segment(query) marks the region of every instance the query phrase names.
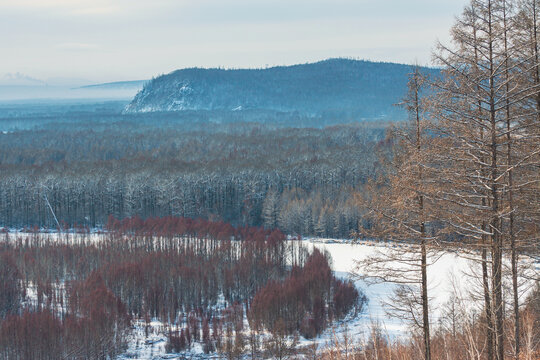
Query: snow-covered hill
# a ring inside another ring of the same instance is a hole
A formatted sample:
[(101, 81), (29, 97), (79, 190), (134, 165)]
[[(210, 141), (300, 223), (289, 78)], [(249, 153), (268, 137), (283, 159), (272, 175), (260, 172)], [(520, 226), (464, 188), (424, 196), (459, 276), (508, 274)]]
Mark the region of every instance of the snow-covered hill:
[[(158, 77), (147, 83), (126, 108), (126, 112), (147, 112), (197, 110), (226, 110), (233, 111), (253, 109), (261, 109), (288, 112), (296, 112), (313, 115), (328, 114), (336, 116), (355, 116), (359, 118), (381, 118), (400, 119), (405, 117), (405, 112), (395, 106), (406, 91), (407, 78), (412, 68), (407, 65), (340, 59), (331, 59), (317, 63), (264, 69), (248, 69), (234, 70), (193, 68), (180, 70)], [(429, 73), (436, 73), (436, 70), (424, 69)]]

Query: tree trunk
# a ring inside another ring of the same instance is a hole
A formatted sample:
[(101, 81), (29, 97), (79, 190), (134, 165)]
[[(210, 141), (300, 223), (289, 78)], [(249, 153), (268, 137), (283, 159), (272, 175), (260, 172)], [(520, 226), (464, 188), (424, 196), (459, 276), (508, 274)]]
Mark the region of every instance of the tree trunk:
[(487, 260), (487, 250), (485, 247), (485, 241), (482, 250), (482, 266), (483, 284), (486, 322), (487, 324), (487, 333), (486, 331), (487, 342), (488, 360), (494, 360), (494, 348), (493, 323), (490, 292), (489, 279), (488, 265)]
[[(424, 339), (425, 353), (425, 360), (431, 360), (430, 332), (429, 313), (428, 293), (427, 284), (427, 259), (426, 242), (425, 237), (422, 240), (421, 248), (422, 256), (422, 296), (423, 320)], [(425, 227), (422, 223), (422, 234), (426, 233), (425, 232)]]

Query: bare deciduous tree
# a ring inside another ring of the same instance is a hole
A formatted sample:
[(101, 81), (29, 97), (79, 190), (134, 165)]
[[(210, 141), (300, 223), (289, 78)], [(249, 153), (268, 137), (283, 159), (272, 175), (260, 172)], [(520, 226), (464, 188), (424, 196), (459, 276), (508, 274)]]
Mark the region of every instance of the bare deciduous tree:
[(428, 268), (434, 257), (428, 257), (428, 253), (436, 238), (433, 234), (431, 224), (434, 219), (431, 215), (430, 181), (431, 171), (427, 165), (426, 147), (429, 137), (426, 133), (430, 128), (425, 112), (422, 98), (425, 79), (417, 66), (409, 77), (408, 93), (402, 104), (407, 110), (410, 116), (409, 122), (391, 129), (391, 136), (394, 141), (394, 151), (386, 162), (385, 174), (381, 180), (371, 184), (369, 193), (372, 198), (361, 198), (359, 203), (370, 210), (370, 226), (363, 229), (363, 236), (367, 235), (400, 243), (397, 247), (378, 252), (359, 262), (358, 273), (367, 279), (401, 284), (397, 288), (391, 301), (388, 305), (392, 311), (406, 316), (422, 331), (423, 341), (423, 355), (426, 360), (431, 359), (428, 283)]

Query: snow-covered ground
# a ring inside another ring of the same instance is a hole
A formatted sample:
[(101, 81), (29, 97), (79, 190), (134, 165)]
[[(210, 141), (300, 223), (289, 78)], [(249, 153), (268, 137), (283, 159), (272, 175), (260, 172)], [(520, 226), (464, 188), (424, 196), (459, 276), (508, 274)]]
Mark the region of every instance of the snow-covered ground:
[[(353, 279), (356, 285), (368, 298), (368, 303), (364, 312), (347, 318), (335, 324), (315, 340), (300, 339), (300, 346), (310, 345), (315, 342), (319, 344), (319, 348), (323, 348), (337, 338), (341, 339), (346, 332), (355, 341), (364, 341), (375, 324), (384, 335), (391, 339), (406, 337), (410, 334), (409, 328), (411, 324), (401, 318), (397, 318), (389, 315), (385, 304), (391, 301), (392, 294), (397, 285), (392, 283), (370, 284), (354, 275), (370, 275), (357, 271), (357, 262), (377, 253), (388, 253), (409, 245), (370, 241), (360, 241), (355, 243), (346, 240), (324, 239), (304, 239), (301, 243), (309, 249), (317, 248), (328, 253), (333, 261), (333, 269), (338, 277)], [(481, 288), (480, 265), (476, 260), (479, 255), (448, 252), (438, 252), (429, 256), (428, 281), (432, 322), (435, 327), (444, 316), (444, 306), (451, 298), (458, 298), (460, 305), (466, 307), (468, 311), (481, 311), (483, 301), (475, 294), (475, 290)], [(140, 321), (135, 323), (127, 352), (119, 359), (141, 359), (186, 358), (182, 355), (166, 354), (165, 347), (167, 331), (165, 325), (154, 320), (148, 326)], [(83, 236), (76, 234), (61, 234), (53, 233), (47, 235), (53, 241), (61, 239), (76, 243)], [(204, 355), (200, 345), (194, 345), (190, 352), (190, 358), (212, 358), (212, 355)], [(523, 302), (534, 284), (532, 279), (521, 283), (523, 296), (519, 299)], [(531, 259), (522, 259), (522, 264), (528, 265), (531, 271), (535, 271), (536, 265)], [(90, 241), (100, 241), (106, 238), (104, 234), (92, 233)], [(32, 234), (11, 233), (9, 238), (26, 237), (32, 238)], [(394, 263), (389, 265), (398, 268), (405, 265)], [(35, 296), (29, 288), (29, 298)], [(149, 331), (147, 336), (145, 327)]]
[[(374, 325), (390, 340), (407, 337), (410, 333), (410, 323), (400, 318), (393, 317), (387, 314), (385, 303), (389, 302), (397, 284), (387, 283), (370, 284), (351, 275), (356, 272), (357, 262), (380, 251), (384, 253), (396, 248), (397, 244), (366, 241), (355, 243), (348, 241), (329, 239), (307, 239), (302, 243), (310, 249), (316, 248), (328, 252), (333, 260), (333, 268), (337, 276), (347, 279), (354, 279), (356, 286), (365, 294), (368, 299), (367, 307), (363, 313), (349, 316), (328, 329), (316, 339), (312, 340), (300, 339), (299, 346), (309, 346), (316, 342), (321, 350), (330, 345), (337, 339), (341, 341), (346, 334), (355, 342), (363, 342), (368, 338)], [(480, 310), (482, 305), (481, 299), (475, 300), (475, 293), (474, 289), (478, 289), (480, 279), (479, 275), (480, 265), (474, 261), (474, 255), (466, 255), (449, 252), (433, 254), (430, 258), (431, 264), (428, 271), (428, 282), (431, 305), (431, 318), (435, 327), (443, 315), (444, 304), (453, 297), (458, 297), (461, 303), (470, 310)], [(130, 343), (130, 349), (127, 354), (136, 359), (166, 358), (164, 342), (154, 343), (147, 343), (139, 325), (137, 332)], [(196, 347), (191, 350), (194, 357), (205, 357), (201, 350)], [(165, 334), (160, 334), (149, 338), (165, 339)], [(527, 289), (531, 286), (533, 282), (526, 282), (522, 285)], [(162, 326), (158, 323), (153, 323), (156, 330)]]
[[(313, 238), (304, 240), (305, 245), (309, 247), (327, 251), (333, 259), (333, 268), (337, 275), (346, 278), (353, 279), (357, 287), (364, 292), (369, 301), (366, 311), (355, 318), (338, 325), (327, 337), (335, 333), (342, 334), (347, 327), (349, 335), (359, 338), (369, 334), (373, 324), (377, 325), (384, 335), (392, 339), (409, 336), (411, 323), (387, 313), (388, 307), (385, 303), (391, 302), (393, 291), (398, 285), (391, 283), (380, 283), (372, 284), (358, 279), (358, 275), (370, 275), (369, 272), (359, 273), (357, 263), (373, 255), (399, 250), (398, 246), (413, 246), (411, 245), (397, 245), (393, 243), (366, 241), (354, 242), (343, 240)], [(430, 313), (432, 324), (436, 326), (439, 322), (443, 320), (445, 304), (453, 298), (469, 311), (481, 311), (482, 303), (477, 290), (482, 289), (480, 264), (476, 261), (478, 256), (474, 254), (458, 254), (454, 252), (437, 252), (428, 257), (428, 288), (430, 300)], [(523, 295), (520, 301), (524, 301), (534, 284), (532, 280), (521, 280), (521, 286)], [(522, 259), (521, 263), (527, 267), (529, 274), (535, 271), (535, 263), (530, 259)], [(388, 266), (406, 269), (405, 265), (394, 262)]]

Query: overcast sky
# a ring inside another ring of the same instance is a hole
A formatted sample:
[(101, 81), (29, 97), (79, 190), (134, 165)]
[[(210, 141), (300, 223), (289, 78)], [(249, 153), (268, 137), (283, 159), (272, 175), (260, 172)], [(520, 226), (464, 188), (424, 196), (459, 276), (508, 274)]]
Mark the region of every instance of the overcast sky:
[(57, 77), (87, 79), (93, 82), (145, 79), (183, 67), (259, 67), (309, 62), (332, 57), (349, 57), (396, 62), (429, 64), (433, 46), (438, 39), (447, 43), (449, 28), (468, 0), (0, 0), (0, 77), (17, 73), (44, 80)]

